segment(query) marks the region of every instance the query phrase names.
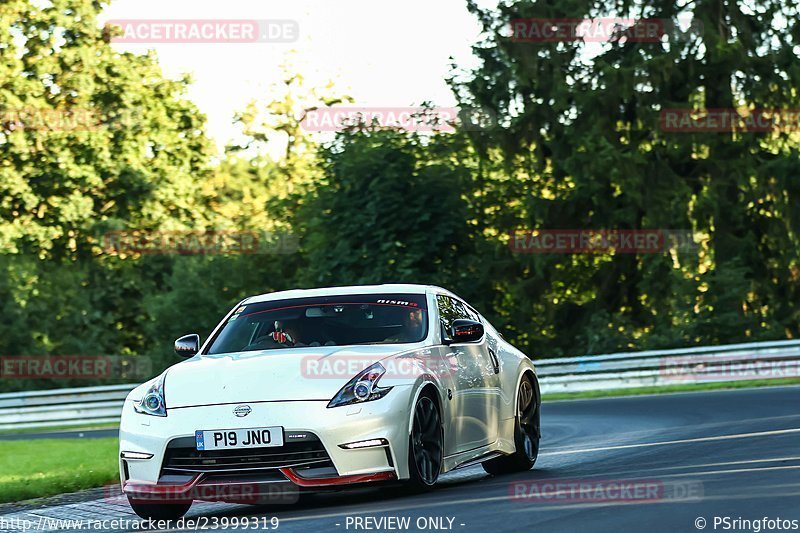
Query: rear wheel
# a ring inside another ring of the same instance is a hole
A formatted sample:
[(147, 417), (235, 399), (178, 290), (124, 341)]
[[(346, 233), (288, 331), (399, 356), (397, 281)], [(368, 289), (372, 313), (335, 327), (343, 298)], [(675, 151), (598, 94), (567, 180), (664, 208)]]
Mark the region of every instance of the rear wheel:
[(516, 451), (512, 454), (487, 461), (481, 464), (486, 472), (493, 475), (497, 475), (530, 470), (533, 466), (538, 456), (540, 439), (540, 403), (535, 392), (531, 377), (525, 376), (520, 383), (517, 402), (518, 405), (514, 436)]
[(413, 490), (427, 490), (433, 487), (436, 483), (440, 474), (443, 460), (443, 430), (439, 410), (434, 400), (429, 395), (422, 395), (417, 401), (414, 411), (414, 416), (409, 443), (408, 463), (410, 475), (408, 485)]
[(187, 513), (193, 502), (183, 503), (139, 503), (129, 498), (129, 503), (134, 512), (140, 517), (144, 519), (161, 520), (176, 520), (182, 517)]

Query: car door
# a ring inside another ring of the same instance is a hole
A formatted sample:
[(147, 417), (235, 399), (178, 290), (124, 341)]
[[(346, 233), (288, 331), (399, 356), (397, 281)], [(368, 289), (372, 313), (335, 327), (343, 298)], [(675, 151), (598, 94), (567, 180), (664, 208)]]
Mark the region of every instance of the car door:
[[(499, 423), (499, 380), (497, 364), (491, 353), (487, 334), (478, 342), (449, 344), (444, 347), (443, 356), (447, 361), (448, 367), (455, 370), (449, 375), (449, 386), (452, 390), (455, 444), (451, 449), (455, 453), (466, 451), (492, 443), (497, 439)], [(440, 294), (436, 296), (441, 325), (443, 342), (447, 337), (449, 329), (455, 319), (467, 319), (480, 321), (480, 317), (463, 302), (448, 295)]]

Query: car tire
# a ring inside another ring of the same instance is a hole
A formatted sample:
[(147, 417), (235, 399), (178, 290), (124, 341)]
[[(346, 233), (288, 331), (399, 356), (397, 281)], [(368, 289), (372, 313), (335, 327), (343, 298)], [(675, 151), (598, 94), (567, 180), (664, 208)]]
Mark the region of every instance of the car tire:
[(138, 503), (129, 499), (129, 504), (136, 515), (144, 519), (161, 520), (177, 520), (184, 516), (190, 509), (192, 502), (184, 503)]
[(515, 420), (514, 440), (516, 449), (513, 454), (500, 457), (482, 463), (484, 470), (491, 475), (499, 475), (530, 470), (534, 465), (538, 456), (540, 440), (540, 403), (538, 395), (538, 387), (530, 377), (524, 376), (520, 383), (517, 396), (518, 400), (517, 414)]
[(414, 416), (409, 438), (408, 465), (410, 477), (406, 484), (408, 489), (414, 492), (422, 492), (432, 489), (438, 480), (443, 462), (443, 427), (441, 421), (441, 415), (437, 403), (431, 395), (423, 393), (417, 400), (414, 409)]

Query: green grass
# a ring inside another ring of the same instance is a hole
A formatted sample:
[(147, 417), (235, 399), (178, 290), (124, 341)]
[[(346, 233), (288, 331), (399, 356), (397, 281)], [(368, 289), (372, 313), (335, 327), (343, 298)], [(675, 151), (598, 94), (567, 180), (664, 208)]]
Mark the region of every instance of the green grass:
[(702, 384), (692, 384), (655, 387), (644, 387), (624, 389), (579, 392), (573, 393), (555, 393), (542, 395), (542, 401), (549, 401), (610, 397), (644, 395), (665, 393), (735, 389), (800, 384), (800, 378), (783, 378), (779, 379), (751, 380), (728, 382), (718, 382)]
[(54, 439), (22, 441), (4, 441), (0, 443), (0, 503), (12, 502), (103, 486), (118, 479), (118, 441), (115, 437), (102, 439)]

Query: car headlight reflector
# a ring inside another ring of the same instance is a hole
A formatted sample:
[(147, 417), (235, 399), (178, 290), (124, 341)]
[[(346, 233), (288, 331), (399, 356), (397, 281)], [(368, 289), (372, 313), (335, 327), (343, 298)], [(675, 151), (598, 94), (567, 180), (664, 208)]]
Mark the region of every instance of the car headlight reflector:
[(385, 374), (386, 370), (380, 363), (375, 363), (357, 375), (346, 384), (334, 397), (327, 406), (329, 408), (376, 400), (381, 398), (389, 392), (392, 387), (378, 387), (378, 380)]
[(134, 403), (134, 408), (137, 413), (149, 415), (153, 416), (166, 417), (167, 415), (164, 393), (164, 375), (162, 374), (147, 391), (141, 401)]
[(355, 396), (358, 400), (362, 401), (366, 400), (369, 396), (371, 392), (372, 388), (372, 383), (368, 381), (359, 381), (355, 386), (353, 392)]

